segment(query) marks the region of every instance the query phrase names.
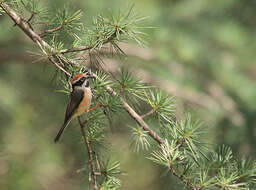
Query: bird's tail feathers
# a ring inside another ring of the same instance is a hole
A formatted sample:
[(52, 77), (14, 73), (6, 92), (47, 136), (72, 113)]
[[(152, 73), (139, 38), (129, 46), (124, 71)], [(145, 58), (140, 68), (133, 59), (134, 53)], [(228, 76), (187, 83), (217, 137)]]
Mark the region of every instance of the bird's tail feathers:
[(60, 138), (65, 129), (69, 124), (71, 120), (71, 118), (65, 122), (62, 126), (54, 140), (55, 144), (56, 143), (60, 140)]

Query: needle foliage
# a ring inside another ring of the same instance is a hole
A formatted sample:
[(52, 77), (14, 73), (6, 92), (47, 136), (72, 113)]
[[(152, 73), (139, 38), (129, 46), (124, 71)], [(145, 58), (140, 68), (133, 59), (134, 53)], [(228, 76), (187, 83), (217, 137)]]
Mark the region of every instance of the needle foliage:
[[(68, 77), (56, 67), (56, 78), (63, 86), (63, 91), (69, 94), (70, 90), (69, 82), (71, 77), (80, 72), (94, 73), (96, 77), (90, 82), (94, 94), (92, 107), (99, 106), (94, 111), (87, 113), (83, 119), (86, 126), (86, 136), (93, 151), (93, 159), (96, 169), (93, 174), (97, 176), (98, 189), (107, 190), (116, 190), (121, 188), (121, 181), (119, 177), (123, 175), (119, 161), (110, 161), (111, 153), (106, 156), (107, 152), (111, 152), (111, 143), (107, 142), (108, 137), (111, 136), (111, 129), (114, 116), (124, 118), (128, 116), (123, 106), (124, 101), (128, 102), (144, 121), (162, 138), (164, 142), (155, 142), (147, 130), (136, 121), (129, 123), (131, 135), (131, 144), (135, 151), (146, 155), (144, 159), (148, 159), (164, 168), (180, 180), (184, 188), (197, 190), (210, 189), (215, 190), (219, 189), (228, 190), (242, 189), (247, 190), (256, 188), (256, 162), (252, 160), (236, 158), (229, 147), (223, 145), (215, 152), (203, 137), (206, 132), (206, 126), (188, 113), (180, 120), (175, 117), (175, 99), (160, 89), (144, 83), (129, 70), (121, 66), (118, 72), (111, 73), (105, 67), (105, 52), (111, 52), (112, 58), (118, 55), (125, 56), (125, 52), (119, 47), (120, 42), (135, 42), (140, 45), (144, 44), (142, 28), (139, 23), (147, 17), (142, 17), (135, 13), (133, 6), (124, 11), (107, 15), (96, 15), (89, 26), (85, 25), (83, 19), (83, 10), (73, 10), (67, 5), (55, 10), (36, 0), (16, 0), (14, 1), (3, 1), (13, 7), (30, 27), (42, 37), (56, 51), (45, 51), (43, 56), (49, 57), (54, 56), (56, 63), (72, 75)], [(85, 166), (87, 172), (91, 170), (86, 159)], [(92, 184), (92, 175), (88, 175), (88, 183)], [(116, 94), (107, 92), (108, 87), (112, 89)], [(89, 66), (83, 63), (90, 62)], [(0, 8), (0, 13), (4, 12)]]

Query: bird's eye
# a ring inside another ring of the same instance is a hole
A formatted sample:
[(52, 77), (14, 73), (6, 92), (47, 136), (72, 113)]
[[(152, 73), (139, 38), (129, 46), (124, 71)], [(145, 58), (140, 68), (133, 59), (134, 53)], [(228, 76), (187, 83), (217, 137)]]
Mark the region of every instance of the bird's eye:
[(89, 80), (85, 81), (85, 87), (89, 87), (89, 81), (87, 81)]
[(83, 77), (79, 80), (82, 82), (84, 82), (86, 78), (84, 77)]

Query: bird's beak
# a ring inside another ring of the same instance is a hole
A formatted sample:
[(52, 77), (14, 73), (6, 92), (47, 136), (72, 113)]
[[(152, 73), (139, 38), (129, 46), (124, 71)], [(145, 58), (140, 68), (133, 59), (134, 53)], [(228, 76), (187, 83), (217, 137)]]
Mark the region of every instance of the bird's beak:
[(87, 76), (86, 79), (91, 79), (89, 78), (95, 79), (97, 77), (93, 76)]

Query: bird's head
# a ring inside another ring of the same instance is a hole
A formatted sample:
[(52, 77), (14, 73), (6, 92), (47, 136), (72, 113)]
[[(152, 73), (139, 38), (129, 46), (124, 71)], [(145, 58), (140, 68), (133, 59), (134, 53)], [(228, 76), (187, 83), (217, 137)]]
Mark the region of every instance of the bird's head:
[(91, 78), (95, 78), (86, 73), (80, 73), (76, 75), (73, 78), (71, 84), (72, 82), (72, 85), (73, 89), (77, 87), (89, 87), (89, 79)]

